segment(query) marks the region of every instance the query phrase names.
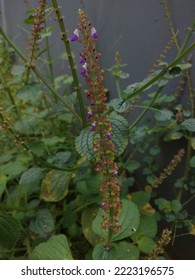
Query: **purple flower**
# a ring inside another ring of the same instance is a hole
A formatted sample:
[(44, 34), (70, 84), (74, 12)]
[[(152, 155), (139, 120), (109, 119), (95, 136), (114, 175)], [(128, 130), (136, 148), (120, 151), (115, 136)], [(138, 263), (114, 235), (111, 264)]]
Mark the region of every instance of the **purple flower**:
[(106, 204), (103, 202), (100, 206), (101, 210), (102, 209), (104, 208)]
[(80, 62), (81, 64), (85, 63), (85, 58), (81, 57), (80, 58)]
[(91, 29), (91, 34), (93, 39), (98, 39), (99, 37), (97, 34), (96, 30), (93, 26)]
[(108, 140), (112, 140), (112, 137), (110, 133), (108, 132), (106, 136)]
[(93, 113), (91, 109), (89, 109), (87, 113), (87, 118), (90, 119), (93, 117)]
[(119, 178), (118, 172), (115, 170), (114, 172), (114, 176), (115, 178)]
[(93, 122), (90, 128), (90, 131), (95, 131), (97, 127), (96, 123), (94, 122)]
[(73, 33), (73, 36), (71, 37), (71, 41), (77, 41), (79, 38), (79, 30), (77, 29), (75, 29)]
[(80, 72), (80, 74), (84, 77), (88, 76), (86, 75), (87, 69), (87, 63), (85, 62), (82, 66), (82, 68)]

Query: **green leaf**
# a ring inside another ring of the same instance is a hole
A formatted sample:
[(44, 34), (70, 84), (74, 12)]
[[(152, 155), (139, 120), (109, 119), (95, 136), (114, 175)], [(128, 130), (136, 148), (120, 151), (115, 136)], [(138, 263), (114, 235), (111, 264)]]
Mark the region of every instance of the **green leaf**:
[(92, 229), (92, 223), (95, 217), (97, 210), (97, 208), (95, 207), (87, 207), (82, 213), (81, 219), (82, 229), (84, 235), (87, 240), (93, 245), (95, 245), (100, 242), (101, 237), (100, 239), (99, 235), (95, 234)]
[(2, 247), (11, 249), (11, 248), (15, 247), (16, 244), (20, 236), (20, 225), (18, 221), (14, 218), (11, 216), (3, 214), (0, 214), (0, 244)]
[(35, 101), (41, 97), (42, 95), (42, 90), (39, 84), (37, 83), (31, 83), (33, 84), (26, 85), (18, 90), (17, 93), (18, 98), (23, 99), (21, 100), (27, 101), (32, 100), (30, 101)]
[(15, 177), (19, 175), (26, 170), (26, 166), (19, 161), (17, 160), (13, 161), (9, 161), (11, 162), (5, 164), (5, 165), (0, 166), (0, 172), (7, 175), (10, 178)]
[(47, 242), (44, 242), (35, 247), (33, 251), (32, 252), (31, 259), (34, 260), (71, 260), (73, 259), (71, 253), (67, 239), (65, 235), (59, 234), (61, 235), (56, 235), (51, 237)]
[(150, 198), (150, 194), (149, 192), (141, 191), (136, 191), (138, 192), (134, 192), (130, 195), (132, 195), (132, 200), (138, 207), (142, 207), (147, 203), (149, 202)]
[(169, 132), (164, 136), (163, 140), (166, 141), (177, 140), (182, 138), (183, 136), (184, 135), (180, 132), (178, 131), (174, 131), (174, 130)]
[(116, 112), (121, 113), (125, 112), (129, 107), (130, 105), (130, 103), (123, 98), (115, 98), (117, 99), (112, 99), (109, 103), (108, 105), (112, 107)]
[(145, 236), (144, 236), (140, 238), (138, 244), (138, 248), (143, 252), (147, 254), (152, 253), (155, 248), (156, 244), (152, 238)]
[(52, 164), (59, 168), (63, 168), (64, 166), (70, 158), (72, 153), (68, 151), (62, 152), (62, 151), (55, 154), (55, 155), (50, 157), (47, 161), (48, 161), (48, 163)]
[(157, 121), (161, 121), (162, 122), (171, 120), (173, 116), (173, 114), (170, 110), (164, 109), (162, 110), (154, 115), (154, 116)]
[(39, 157), (43, 156), (45, 147), (46, 147), (44, 142), (42, 141), (38, 141), (34, 143), (28, 148), (32, 151), (33, 155), (34, 154), (38, 157)]
[(91, 176), (86, 179), (86, 183), (88, 191), (89, 192), (95, 194), (99, 193), (99, 187), (102, 182), (102, 180), (101, 180), (99, 175), (94, 175), (96, 176)]
[(56, 144), (60, 143), (64, 143), (65, 139), (64, 137), (52, 136), (49, 138), (45, 138), (41, 140), (47, 145), (50, 146), (58, 145)]
[(48, 209), (41, 209), (37, 211), (35, 220), (31, 220), (29, 227), (31, 231), (32, 231), (40, 235), (42, 235), (46, 233), (49, 233), (53, 231), (55, 227), (54, 223), (54, 219), (51, 213)]
[(158, 205), (159, 209), (160, 210), (167, 211), (165, 212), (170, 212), (171, 210), (171, 202), (163, 198), (159, 198), (155, 200), (155, 204)]
[(182, 204), (179, 202), (181, 201), (179, 201), (175, 199), (176, 200), (172, 200), (171, 203), (171, 205), (172, 211), (176, 213), (180, 211), (182, 208)]
[(41, 187), (41, 191), (40, 198), (44, 200), (45, 201), (56, 202), (61, 200), (67, 195), (68, 191), (69, 184), (71, 179), (71, 174), (70, 172), (55, 170), (51, 170), (51, 171), (47, 173), (45, 178), (43, 179)]
[(154, 216), (146, 216), (142, 215), (140, 219), (140, 223), (138, 228), (137, 231), (130, 237), (134, 240), (138, 240), (141, 236), (147, 236), (152, 238), (156, 236), (157, 232), (157, 224), (156, 220)]
[(12, 75), (17, 76), (19, 76), (23, 74), (26, 68), (25, 69), (25, 65), (21, 64), (19, 65), (15, 65), (13, 66), (11, 71)]
[[(128, 143), (128, 123), (126, 119), (121, 116), (116, 114), (112, 114), (110, 117), (110, 122), (112, 126), (112, 130), (111, 132), (113, 144), (115, 145), (115, 152), (117, 156), (121, 155), (124, 151)], [(77, 152), (82, 156), (84, 156), (88, 159), (90, 160), (94, 157), (93, 144), (93, 137), (94, 133), (88, 128), (86, 128), (81, 131), (80, 135), (76, 138), (75, 144)]]
[(24, 118), (20, 120), (15, 123), (15, 130), (22, 134), (26, 135), (35, 134), (39, 134), (40, 132), (38, 128), (38, 119), (33, 116), (25, 116)]
[(28, 184), (32, 183), (37, 182), (43, 178), (43, 169), (38, 167), (32, 167), (26, 171), (21, 175), (20, 179), (19, 184)]
[(102, 244), (97, 244), (94, 249), (92, 254), (93, 260), (138, 260), (139, 258), (139, 254), (140, 252), (136, 245), (133, 244), (128, 242), (121, 242), (117, 243), (113, 243), (111, 248), (107, 248)]
[(139, 162), (135, 160), (132, 160), (128, 161), (128, 162), (125, 168), (131, 173), (132, 173), (136, 170), (141, 166)]
[(6, 175), (2, 174), (0, 174), (0, 200), (1, 198), (1, 197), (4, 192), (6, 188), (7, 180), (8, 182), (8, 177)]
[(189, 165), (191, 166), (189, 167), (195, 168), (195, 156), (193, 156), (190, 160)]
[(75, 144), (76, 149), (78, 153), (82, 156), (84, 156), (88, 159), (90, 160), (94, 157), (93, 144), (93, 132), (91, 132), (89, 128), (84, 128), (86, 129), (83, 129), (78, 137), (76, 137)]
[[(115, 241), (123, 239), (132, 235), (137, 228), (138, 228), (139, 222), (139, 212), (137, 206), (131, 201), (126, 200), (122, 200), (122, 208), (121, 210), (119, 222), (122, 227), (121, 231), (114, 234), (113, 235), (111, 241)], [(102, 221), (102, 216), (104, 215), (106, 216), (105, 212), (101, 209), (99, 209), (98, 213), (95, 219), (92, 224), (92, 228), (94, 232), (103, 238), (106, 239), (107, 235), (107, 231), (103, 229), (101, 225), (103, 220)]]
[(188, 119), (187, 119), (183, 122), (181, 123), (181, 127), (185, 129), (190, 132), (195, 132), (195, 118), (190, 118)]
[(23, 23), (29, 25), (33, 24), (34, 20), (34, 16), (32, 15), (31, 15), (23, 21)]
[(152, 156), (155, 156), (160, 153), (160, 148), (158, 146), (155, 146), (151, 147), (149, 151)]

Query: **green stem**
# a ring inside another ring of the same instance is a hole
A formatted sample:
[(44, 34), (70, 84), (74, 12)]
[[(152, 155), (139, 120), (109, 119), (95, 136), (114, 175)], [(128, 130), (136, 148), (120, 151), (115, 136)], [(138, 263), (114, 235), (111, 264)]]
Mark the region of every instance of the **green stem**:
[(119, 82), (119, 78), (117, 76), (115, 79), (116, 88), (117, 88), (118, 97), (121, 98), (121, 91)]
[(48, 57), (48, 64), (49, 68), (50, 80), (54, 88), (54, 78), (53, 63), (51, 53), (49, 44), (49, 40), (47, 36), (45, 40), (46, 40), (47, 55)]
[(82, 121), (84, 127), (86, 126), (87, 122), (86, 116), (85, 109), (82, 96), (81, 89), (78, 78), (75, 65), (74, 62), (70, 46), (69, 41), (66, 30), (65, 25), (63, 20), (63, 16), (61, 14), (58, 4), (56, 0), (52, 0), (52, 4), (55, 10), (57, 17), (61, 33), (64, 44), (66, 50), (69, 63), (73, 79), (74, 83), (74, 87), (77, 93), (77, 96), (79, 104)]
[(130, 126), (129, 131), (131, 131), (139, 122), (143, 117), (150, 109), (150, 108), (158, 97), (164, 87), (164, 85), (162, 88), (161, 86), (155, 94), (153, 98), (149, 104), (138, 117), (132, 125)]
[[(67, 104), (64, 100), (62, 96), (57, 92), (55, 90), (49, 83), (42, 75), (40, 71), (37, 68), (33, 67), (32, 70), (36, 75), (50, 90), (55, 97), (59, 99), (62, 103), (75, 117), (81, 124), (82, 122), (82, 121), (78, 114), (72, 109), (72, 107)], [(22, 59), (26, 62), (28, 61), (21, 51), (20, 51), (10, 39), (5, 33), (0, 26), (0, 32), (4, 38), (8, 43)]]
[(169, 69), (173, 67), (189, 53), (195, 48), (195, 42), (194, 42), (184, 51), (179, 55), (169, 64), (162, 70), (153, 78), (146, 83), (144, 85), (137, 89), (131, 94), (125, 97), (124, 99), (127, 100), (137, 95), (141, 92), (142, 92), (146, 89), (153, 84), (167, 73)]
[(179, 50), (178, 55), (179, 56), (185, 49), (194, 31), (195, 27), (195, 19), (194, 19), (188, 33), (183, 42), (182, 45)]

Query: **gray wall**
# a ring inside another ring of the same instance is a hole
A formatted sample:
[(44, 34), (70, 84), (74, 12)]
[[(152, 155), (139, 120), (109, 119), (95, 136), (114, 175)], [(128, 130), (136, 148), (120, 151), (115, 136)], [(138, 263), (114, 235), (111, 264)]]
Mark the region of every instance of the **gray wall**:
[[(140, 81), (145, 77), (170, 38), (169, 28), (164, 13), (162, 5), (160, 0), (72, 0), (59, 0), (59, 3), (65, 16), (65, 22), (70, 35), (75, 28), (77, 19), (77, 9), (81, 7), (82, 1), (86, 9), (87, 13), (101, 38), (98, 43), (99, 49), (103, 52), (102, 59), (103, 66), (107, 69), (113, 65), (116, 51), (119, 51), (123, 62), (128, 64), (127, 68), (124, 70), (130, 74), (129, 79), (122, 82), (122, 88), (132, 83)], [(28, 35), (27, 26), (23, 26), (23, 21), (26, 17), (25, 12), (28, 7), (24, 2), (36, 7), (38, 0), (0, 0), (1, 3), (4, 2), (5, 8), (5, 13), (1, 14), (1, 25), (3, 17), (8, 33), (21, 49), (25, 50), (28, 42)], [(168, 0), (168, 4), (171, 12), (174, 27), (179, 30), (179, 41), (181, 42), (185, 36), (187, 28), (191, 25), (192, 20), (195, 14), (195, 0)], [(63, 45), (59, 38), (58, 27), (52, 38), (51, 44), (53, 53), (55, 56), (63, 51)], [(108, 79), (108, 75), (106, 75), (105, 85), (110, 89), (112, 95), (115, 95), (115, 87), (112, 79)], [(75, 53), (79, 53), (79, 46), (75, 42), (72, 46)], [(59, 73), (61, 68), (60, 62), (57, 61), (55, 67), (57, 73)], [(175, 47), (170, 53), (169, 60), (176, 54)]]

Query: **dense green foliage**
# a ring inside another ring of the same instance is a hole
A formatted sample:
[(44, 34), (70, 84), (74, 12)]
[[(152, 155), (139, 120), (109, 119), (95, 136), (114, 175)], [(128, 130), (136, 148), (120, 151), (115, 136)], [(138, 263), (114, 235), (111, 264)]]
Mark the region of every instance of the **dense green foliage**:
[[(121, 231), (112, 235), (110, 248), (106, 246), (107, 231), (101, 227), (103, 210), (99, 207), (101, 203), (99, 188), (101, 181), (100, 177), (94, 170), (93, 132), (83, 125), (84, 116), (80, 115), (82, 105), (74, 88), (76, 78), (72, 75), (53, 76), (52, 64), (55, 59), (49, 60), (51, 54), (48, 48), (38, 51), (37, 65), (28, 67), (25, 60), (13, 45), (5, 46), (7, 36), (1, 29), (0, 46), (0, 190), (0, 259), (91, 259), (98, 260), (123, 259), (166, 258), (162, 251), (158, 251), (163, 229), (168, 227), (170, 234), (164, 242), (164, 247), (180, 233), (195, 235), (195, 213), (188, 212), (186, 207), (195, 197), (195, 138), (194, 91), (191, 87), (189, 55), (194, 46), (184, 45), (171, 63), (160, 63), (145, 80), (121, 90), (119, 83), (120, 79), (129, 77), (122, 69), (126, 66), (120, 63), (119, 56), (111, 70), (110, 78), (116, 81), (118, 99), (110, 96), (109, 105), (110, 121), (113, 127), (112, 138), (119, 167), (122, 207), (120, 214)], [(168, 148), (171, 143), (185, 150), (185, 155), (176, 152), (162, 163), (163, 150)], [(187, 104), (182, 104), (179, 98), (185, 82), (189, 89), (189, 97)], [(40, 41), (51, 40), (53, 25), (41, 31)], [(161, 185), (166, 186), (168, 176), (173, 176), (173, 182), (167, 187), (172, 190), (170, 196), (160, 193)], [(176, 91), (166, 93), (166, 86), (172, 79), (176, 79), (179, 86)], [(25, 24), (33, 24), (35, 10), (30, 9), (26, 14), (30, 16), (25, 20)], [(39, 67), (48, 67), (50, 80), (40, 75)], [(128, 115), (137, 108), (140, 113), (133, 124)], [(180, 163), (183, 167), (178, 174), (171, 175)], [(46, 15), (51, 13), (53, 7), (47, 7)], [(17, 62), (12, 61), (13, 55), (18, 56)], [(145, 96), (144, 100), (139, 96)]]

